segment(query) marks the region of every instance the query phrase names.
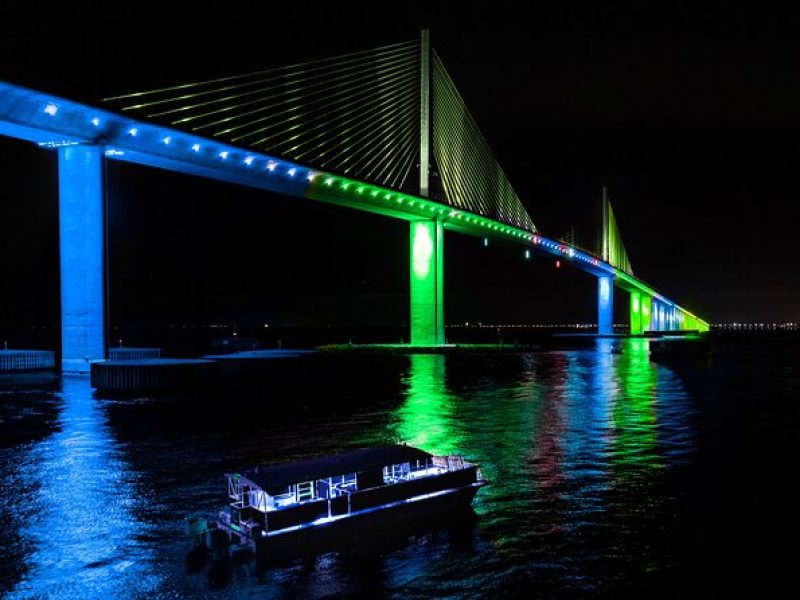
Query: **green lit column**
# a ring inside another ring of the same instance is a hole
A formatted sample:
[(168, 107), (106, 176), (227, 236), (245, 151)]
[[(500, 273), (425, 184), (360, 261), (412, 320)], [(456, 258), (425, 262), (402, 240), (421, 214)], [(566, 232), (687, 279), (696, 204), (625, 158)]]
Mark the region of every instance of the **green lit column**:
[(641, 303), (641, 293), (637, 291), (630, 291), (630, 335), (640, 335), (643, 331), (642, 326)]
[(443, 250), (444, 232), (442, 222), (438, 220), (427, 220), (410, 222), (410, 244), (411, 254), (410, 285), (410, 318), (411, 330), (410, 334), (411, 344), (417, 346), (424, 346), (444, 344), (443, 283)]
[(652, 298), (652, 297), (641, 293), (640, 302), (640, 325), (642, 333), (651, 329)]

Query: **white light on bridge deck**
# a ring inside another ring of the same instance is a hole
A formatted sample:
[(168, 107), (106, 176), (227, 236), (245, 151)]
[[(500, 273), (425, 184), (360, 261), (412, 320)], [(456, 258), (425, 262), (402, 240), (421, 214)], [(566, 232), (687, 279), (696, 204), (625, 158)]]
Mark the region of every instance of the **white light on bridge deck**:
[(134, 127), (133, 127), (128, 130), (129, 135), (133, 136), (131, 137), (136, 137), (138, 133), (138, 128)]
[(227, 151), (222, 151), (220, 152), (219, 153), (219, 157), (224, 160), (228, 158), (229, 152)]
[(192, 150), (195, 152), (199, 152), (200, 150), (200, 144), (196, 143), (192, 145)]
[(44, 111), (47, 114), (51, 116), (55, 116), (58, 111), (58, 107), (54, 104), (50, 103), (45, 106)]

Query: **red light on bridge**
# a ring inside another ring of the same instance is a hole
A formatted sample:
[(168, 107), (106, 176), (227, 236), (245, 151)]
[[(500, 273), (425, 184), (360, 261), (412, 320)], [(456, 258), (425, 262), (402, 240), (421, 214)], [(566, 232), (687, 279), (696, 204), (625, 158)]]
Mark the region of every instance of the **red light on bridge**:
[(561, 264), (560, 260), (556, 260), (555, 262), (555, 266), (556, 268), (560, 268)]

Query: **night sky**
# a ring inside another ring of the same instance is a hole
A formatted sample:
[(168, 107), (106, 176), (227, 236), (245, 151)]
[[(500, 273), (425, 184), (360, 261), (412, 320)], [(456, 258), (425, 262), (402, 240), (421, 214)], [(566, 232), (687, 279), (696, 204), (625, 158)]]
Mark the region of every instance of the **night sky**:
[[(799, 184), (796, 165), (800, 140), (800, 38), (797, 24), (785, 15), (740, 13), (721, 5), (704, 13), (664, 4), (660, 8), (539, 8), (493, 2), (423, 3), (220, 3), (217, 10), (205, 13), (193, 3), (162, 3), (157, 9), (138, 3), (104, 3), (93, 9), (66, 2), (58, 8), (32, 3), (27, 14), (4, 3), (0, 11), (0, 79), (95, 104), (103, 96), (263, 69), (415, 38), (424, 26), (505, 171), (541, 232), (556, 237), (576, 226), (579, 237), (592, 238), (601, 186), (607, 185), (635, 273), (684, 306), (712, 321), (800, 321), (800, 269), (796, 268)], [(162, 323), (396, 324), (407, 319), (408, 225), (378, 216), (125, 164), (109, 164), (110, 298), (111, 324)], [(0, 275), (0, 328), (57, 324), (58, 310), (56, 155), (19, 141), (0, 139)], [(545, 258), (524, 261), (522, 248), (449, 234), (446, 239), (446, 317), (449, 322), (594, 322), (595, 280), (577, 271), (556, 268)], [(621, 291), (616, 321), (626, 321)]]

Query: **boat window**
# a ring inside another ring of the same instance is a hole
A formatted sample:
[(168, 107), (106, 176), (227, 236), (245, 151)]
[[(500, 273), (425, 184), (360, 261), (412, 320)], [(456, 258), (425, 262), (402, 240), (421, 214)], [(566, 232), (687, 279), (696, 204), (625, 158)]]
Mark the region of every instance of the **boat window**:
[(402, 463), (400, 464), (392, 465), (383, 469), (384, 483), (395, 483), (395, 482), (408, 480), (410, 471), (410, 463)]
[(416, 479), (439, 474), (442, 471), (436, 467), (434, 467), (429, 459), (417, 460), (410, 464), (409, 478)]
[(357, 487), (356, 473), (342, 475), (329, 478), (330, 486), (330, 494), (332, 498), (346, 493), (355, 491)]
[(297, 493), (297, 502), (301, 502), (313, 499), (314, 497), (314, 485), (313, 481), (308, 482), (298, 483), (296, 487)]
[(417, 460), (410, 464), (410, 473), (424, 472), (428, 470), (429, 465), (429, 461), (427, 460)]
[(272, 500), (267, 493), (261, 490), (251, 490), (249, 496), (249, 505), (261, 511), (266, 511), (272, 503)]
[(289, 486), (276, 490), (270, 490), (270, 496), (272, 496), (273, 504), (275, 508), (279, 508), (291, 504), (295, 503), (295, 493), (294, 486)]

